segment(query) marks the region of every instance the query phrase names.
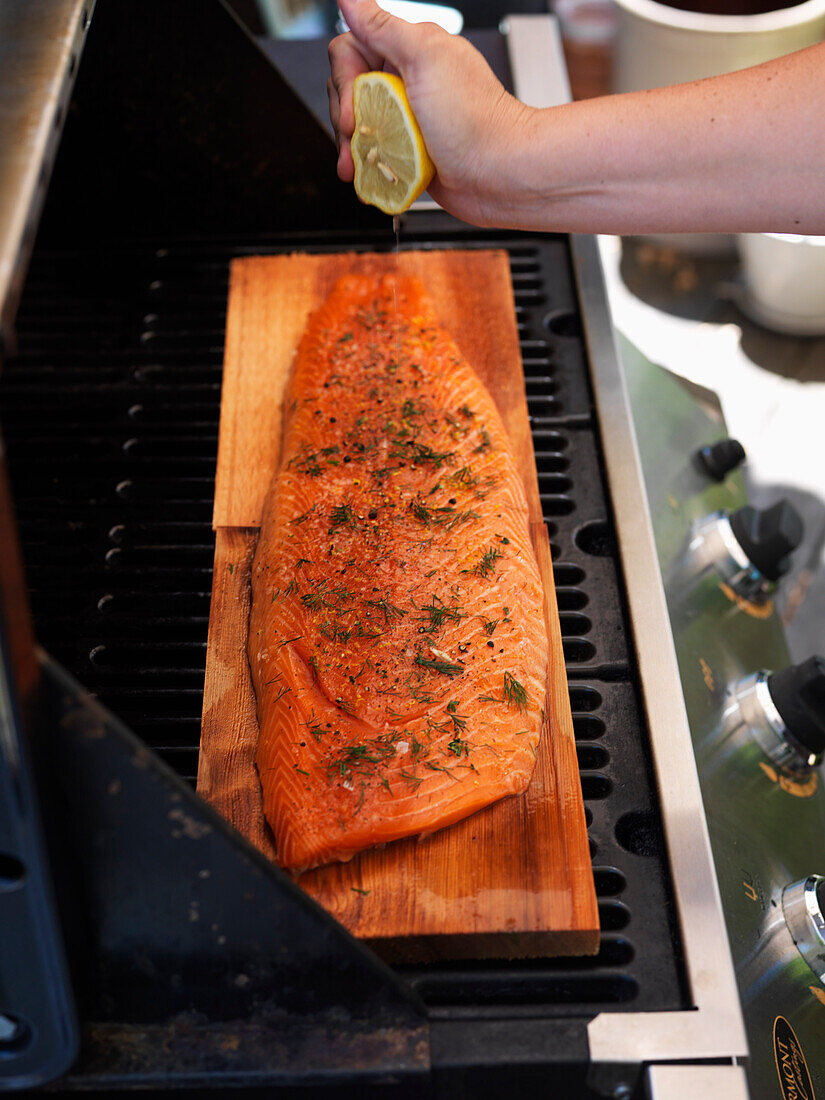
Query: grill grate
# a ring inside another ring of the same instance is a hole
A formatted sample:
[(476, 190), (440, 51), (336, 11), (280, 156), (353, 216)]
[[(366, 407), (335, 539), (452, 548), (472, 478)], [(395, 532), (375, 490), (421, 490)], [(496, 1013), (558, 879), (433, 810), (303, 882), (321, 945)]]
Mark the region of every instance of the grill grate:
[[(260, 240), (242, 245), (216, 239), (164, 247), (126, 246), (102, 255), (67, 253), (36, 256), (18, 317), (20, 354), (7, 364), (0, 388), (0, 408), (38, 636), (44, 646), (190, 783), (196, 776), (214, 543), (210, 526), (217, 443), (223, 335), (229, 260), (235, 256), (309, 248), (316, 251), (387, 247), (387, 241), (340, 237)], [(566, 238), (469, 233), (435, 218), (424, 235), (405, 234), (413, 247), (506, 248), (509, 253), (542, 504), (552, 549), (578, 753), (602, 927), (601, 948), (595, 959), (445, 964), (401, 969), (435, 1016), (498, 1016), (589, 1015), (601, 1010), (684, 1008), (677, 941), (669, 914), (669, 888), (637, 697), (587, 377), (586, 361)]]

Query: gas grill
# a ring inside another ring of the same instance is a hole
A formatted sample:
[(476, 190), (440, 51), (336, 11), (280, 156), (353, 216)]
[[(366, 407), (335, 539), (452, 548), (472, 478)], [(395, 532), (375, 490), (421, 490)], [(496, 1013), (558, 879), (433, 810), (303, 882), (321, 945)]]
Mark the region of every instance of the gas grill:
[[(234, 257), (298, 251), (383, 251), (395, 246), (388, 224), (333, 182), (330, 146), (289, 89), (219, 3), (100, 1), (78, 66), (90, 6), (68, 2), (66, 79), (79, 69), (72, 108), (28, 272), (8, 289), (6, 319), (20, 298), (0, 380), (0, 420), (39, 655), (39, 689), (6, 668), (0, 781), (16, 785), (17, 803), (0, 800), (0, 913), (13, 934), (0, 944), (0, 1086), (87, 1090), (209, 1088), (251, 1091), (301, 1085), (353, 1097), (369, 1086), (392, 1095), (500, 1095), (503, 1089), (568, 1096), (744, 1096), (745, 1038), (639, 465), (593, 240), (476, 230), (436, 210), (414, 210), (402, 220), (402, 248), (505, 249), (509, 255), (542, 505), (549, 533), (602, 933), (598, 955), (584, 958), (463, 961), (389, 967), (356, 942), (213, 813), (194, 793), (214, 548), (211, 523), (229, 263)], [(511, 20), (511, 42), (559, 48), (547, 18)], [(4, 653), (24, 648), (25, 634), (4, 598)], [(296, 166), (278, 161), (270, 141), (276, 123), (283, 144), (299, 149)], [(508, 83), (535, 87), (510, 50)], [(33, 792), (42, 810), (42, 846)]]

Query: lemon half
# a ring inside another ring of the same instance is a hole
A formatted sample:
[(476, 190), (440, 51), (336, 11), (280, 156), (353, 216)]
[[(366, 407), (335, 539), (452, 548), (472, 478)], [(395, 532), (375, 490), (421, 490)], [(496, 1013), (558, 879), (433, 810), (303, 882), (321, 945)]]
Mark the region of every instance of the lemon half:
[(381, 72), (370, 72), (358, 76), (354, 83), (354, 103), (355, 125), (351, 146), (355, 169), (354, 184), (357, 195), (362, 201), (376, 206), (384, 212), (393, 215), (405, 211), (430, 183), (435, 173), (435, 167), (428, 154), (418, 125), (407, 97), (403, 82), (397, 75)]

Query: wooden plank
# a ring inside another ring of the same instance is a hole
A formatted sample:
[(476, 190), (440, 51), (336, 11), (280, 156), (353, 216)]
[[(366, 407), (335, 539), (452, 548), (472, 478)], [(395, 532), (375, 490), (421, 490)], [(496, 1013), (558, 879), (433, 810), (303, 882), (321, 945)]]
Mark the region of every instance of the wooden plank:
[(363, 853), (350, 863), (319, 868), (300, 877), (299, 884), (357, 936), (369, 941), (387, 957), (413, 959), (594, 953), (598, 948), (598, 920), (546, 529), (542, 519), (526, 404), (508, 261), (504, 252), (442, 252), (385, 255), (281, 256), (235, 261), (232, 269), (215, 511), (216, 547), (198, 790), (255, 845), (274, 860), (273, 840), (263, 818), (260, 785), (254, 766), (257, 726), (246, 652), (250, 595), (249, 575), (264, 495), (277, 463), (281, 398), (292, 356), (309, 313), (325, 299), (337, 277), (349, 270), (418, 273), (428, 287), (439, 316), (492, 393), (516, 449), (531, 512), (531, 530), (545, 589), (545, 618), (551, 645), (547, 710), (550, 731), (542, 737), (534, 779), (524, 796), (507, 799), (423, 840), (413, 838)]

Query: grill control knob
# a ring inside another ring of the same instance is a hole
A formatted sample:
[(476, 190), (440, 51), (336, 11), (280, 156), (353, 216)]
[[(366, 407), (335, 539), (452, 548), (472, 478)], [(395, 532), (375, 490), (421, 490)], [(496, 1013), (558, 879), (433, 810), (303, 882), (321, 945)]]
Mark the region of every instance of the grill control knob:
[(797, 511), (789, 501), (783, 499), (770, 507), (762, 510), (747, 505), (730, 516), (731, 531), (748, 559), (768, 581), (775, 582), (788, 570), (790, 553), (801, 543), (804, 531), (802, 521)]
[(825, 876), (811, 875), (786, 887), (782, 895), (782, 908), (787, 927), (798, 950), (820, 981), (825, 982)]
[(695, 454), (695, 460), (701, 471), (716, 481), (722, 482), (727, 474), (736, 468), (744, 461), (746, 455), (743, 445), (734, 439), (723, 439), (714, 444), (702, 447)]
[(779, 579), (789, 568), (789, 554), (802, 542), (803, 524), (794, 507), (787, 500), (781, 500), (769, 508), (761, 510), (746, 506), (733, 513), (721, 512), (713, 513), (697, 522), (692, 529), (686, 556), (680, 564), (678, 585), (692, 584), (712, 570), (736, 596), (753, 603), (767, 602), (773, 592)]
[(772, 674), (767, 679), (768, 690), (774, 705), (789, 735), (814, 763), (819, 763), (825, 751), (825, 659), (820, 656), (814, 656), (801, 663)]
[(747, 729), (765, 754), (772, 762), (790, 774), (802, 776), (821, 764), (825, 755), (825, 659), (816, 656), (777, 673), (757, 672), (737, 683), (731, 690), (731, 707), (728, 716), (729, 729), (740, 726)]

